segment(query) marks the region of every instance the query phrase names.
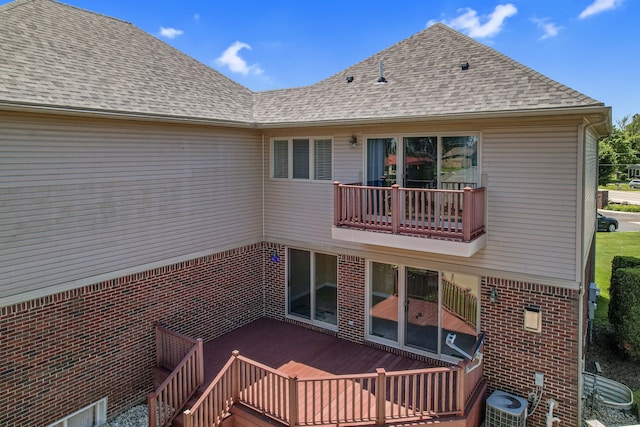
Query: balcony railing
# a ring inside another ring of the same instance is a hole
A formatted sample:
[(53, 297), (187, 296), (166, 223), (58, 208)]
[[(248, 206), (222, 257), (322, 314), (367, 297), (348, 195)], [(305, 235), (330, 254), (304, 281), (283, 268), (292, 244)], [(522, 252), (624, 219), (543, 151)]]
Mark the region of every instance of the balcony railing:
[(414, 188), (401, 188), (397, 184), (390, 187), (375, 187), (359, 185), (346, 185), (334, 181), (334, 226), (413, 236), (432, 237), (465, 242), (470, 242), (485, 232), (485, 188), (474, 189), (467, 187), (461, 190), (428, 189)]

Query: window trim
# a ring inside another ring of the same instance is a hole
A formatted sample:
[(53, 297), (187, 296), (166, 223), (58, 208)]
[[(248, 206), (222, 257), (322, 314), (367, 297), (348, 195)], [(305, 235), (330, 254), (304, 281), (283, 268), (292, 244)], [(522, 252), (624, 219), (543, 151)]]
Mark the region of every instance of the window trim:
[[(330, 136), (297, 136), (293, 137), (274, 137), (270, 138), (270, 174), (269, 178), (272, 180), (282, 180), (300, 182), (319, 182), (332, 183), (334, 174), (334, 157), (335, 153), (334, 144), (334, 138)], [(307, 140), (309, 157), (308, 162), (308, 178), (293, 178), (294, 169), (293, 140), (299, 141), (302, 140)], [(330, 141), (330, 177), (325, 179), (316, 179), (316, 141)], [(275, 148), (276, 142), (287, 142), (287, 177), (275, 177), (276, 167), (276, 157)]]
[[(363, 143), (362, 170), (365, 175), (366, 173), (369, 159), (367, 145), (369, 139), (396, 138), (396, 172), (397, 176), (403, 175), (406, 169), (403, 146), (404, 144), (404, 138), (432, 136), (437, 138), (438, 150), (438, 158), (437, 173), (440, 177), (442, 162), (442, 138), (447, 137), (473, 136), (477, 138), (477, 164), (476, 179), (478, 187), (483, 187), (483, 181), (482, 163), (483, 159), (483, 135), (481, 131), (474, 130), (448, 131), (424, 131), (405, 133), (376, 133), (363, 135)], [(363, 176), (363, 183), (371, 178), (367, 176)], [(403, 176), (403, 185), (405, 185)]]
[[(285, 317), (293, 320), (325, 329), (337, 332), (339, 328), (340, 314), (340, 306), (336, 295), (336, 325), (330, 323), (324, 322), (315, 318), (315, 299), (316, 259), (315, 255), (320, 254), (335, 257), (336, 261), (336, 291), (339, 287), (339, 256), (333, 253), (292, 246), (287, 246), (285, 250), (287, 254), (285, 264)], [(291, 249), (308, 252), (310, 255), (310, 283), (309, 287), (310, 297), (310, 317), (309, 319), (293, 314), (289, 312), (290, 294), (289, 288), (290, 260), (289, 252)]]

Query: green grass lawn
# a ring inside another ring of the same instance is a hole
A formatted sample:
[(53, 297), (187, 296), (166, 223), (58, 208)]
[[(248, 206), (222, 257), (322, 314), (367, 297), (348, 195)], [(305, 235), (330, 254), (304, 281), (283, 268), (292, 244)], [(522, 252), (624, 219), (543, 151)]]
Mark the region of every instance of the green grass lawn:
[(620, 255), (640, 257), (640, 232), (623, 232), (605, 233), (599, 232), (596, 237), (596, 283), (600, 289), (600, 296), (597, 301), (597, 307), (594, 320), (597, 325), (604, 325), (608, 324), (609, 291), (611, 271), (611, 263), (614, 256)]

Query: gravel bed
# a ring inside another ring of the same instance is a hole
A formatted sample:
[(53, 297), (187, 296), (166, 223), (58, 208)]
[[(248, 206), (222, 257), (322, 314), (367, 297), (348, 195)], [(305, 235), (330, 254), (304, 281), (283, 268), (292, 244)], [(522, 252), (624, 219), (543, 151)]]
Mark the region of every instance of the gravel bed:
[(109, 422), (101, 426), (103, 427), (148, 427), (148, 411), (146, 405), (138, 405), (121, 414)]

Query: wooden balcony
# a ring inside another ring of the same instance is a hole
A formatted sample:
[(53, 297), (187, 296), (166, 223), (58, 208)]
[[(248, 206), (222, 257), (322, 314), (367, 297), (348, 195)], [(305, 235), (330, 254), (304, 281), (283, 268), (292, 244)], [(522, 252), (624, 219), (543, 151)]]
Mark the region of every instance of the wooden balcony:
[[(176, 425), (229, 427), (278, 425), (289, 426), (369, 426), (409, 423), (414, 426), (426, 426), (435, 423), (451, 427), (478, 426), (486, 386), (482, 378), (482, 365), (470, 371), (467, 364), (434, 367), (426, 362), (343, 340), (334, 336), (284, 322), (263, 318), (204, 344), (203, 361), (206, 385), (200, 388), (199, 397), (184, 407), (174, 407), (171, 397), (163, 401), (164, 412), (187, 411), (172, 423)], [(157, 426), (155, 413), (162, 414), (154, 405), (153, 427)]]
[(458, 190), (405, 188), (394, 185), (390, 187), (375, 187), (334, 182), (334, 223), (332, 229), (332, 238), (339, 240), (449, 255), (470, 257), (486, 245), (485, 222), (485, 188), (466, 188)]

